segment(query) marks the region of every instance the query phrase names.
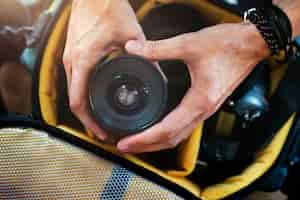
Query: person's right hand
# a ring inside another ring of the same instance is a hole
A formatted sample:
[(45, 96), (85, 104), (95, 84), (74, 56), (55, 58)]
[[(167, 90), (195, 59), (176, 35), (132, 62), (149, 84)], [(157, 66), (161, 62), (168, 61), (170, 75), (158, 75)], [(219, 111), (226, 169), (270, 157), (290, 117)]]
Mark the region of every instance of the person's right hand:
[(144, 35), (142, 29), (138, 23), (134, 12), (127, 0), (74, 0), (69, 25), (66, 45), (63, 60), (67, 78), (68, 85), (69, 99), (70, 106), (72, 111), (84, 125), (86, 129), (96, 135), (99, 139), (104, 140), (107, 136), (92, 118), (89, 112), (88, 91), (88, 81), (96, 63), (102, 58), (116, 48), (122, 48), (128, 40), (144, 40)]

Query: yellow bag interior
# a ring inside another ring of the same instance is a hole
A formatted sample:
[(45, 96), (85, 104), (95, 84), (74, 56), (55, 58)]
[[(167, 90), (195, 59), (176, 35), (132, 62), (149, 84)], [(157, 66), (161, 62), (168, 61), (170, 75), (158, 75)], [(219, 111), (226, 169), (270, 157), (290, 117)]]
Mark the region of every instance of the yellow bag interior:
[[(199, 125), (187, 141), (183, 142), (178, 149), (176, 160), (176, 168), (168, 170), (162, 170), (158, 167), (146, 162), (138, 156), (132, 155), (120, 155), (114, 146), (102, 143), (92, 137), (76, 125), (72, 126), (72, 124), (62, 122), (58, 120), (58, 99), (59, 97), (57, 88), (60, 87), (58, 80), (59, 76), (59, 69), (61, 67), (61, 61), (66, 35), (66, 31), (71, 7), (69, 3), (61, 13), (52, 31), (43, 55), (40, 72), (39, 89), (39, 96), (42, 118), (49, 124), (59, 128), (81, 139), (113, 153), (149, 170), (171, 181), (188, 190), (196, 196), (202, 199), (220, 199), (230, 195), (236, 192), (250, 184), (260, 177), (272, 166), (279, 154), (285, 142), (290, 128), (294, 119), (293, 115), (281, 129), (271, 143), (262, 151), (258, 153), (255, 162), (250, 165), (239, 175), (227, 178), (224, 182), (213, 185), (206, 188), (200, 188), (197, 184), (186, 178), (195, 168), (199, 150), (202, 133), (203, 123)], [(240, 20), (239, 17), (205, 0), (176, 0), (178, 2), (192, 5), (201, 12), (215, 20), (219, 23), (228, 22), (235, 22)], [(168, 0), (147, 0), (137, 12), (138, 18), (141, 18), (158, 3), (168, 3)], [(285, 68), (276, 68), (272, 74), (272, 90), (275, 90), (278, 82)]]

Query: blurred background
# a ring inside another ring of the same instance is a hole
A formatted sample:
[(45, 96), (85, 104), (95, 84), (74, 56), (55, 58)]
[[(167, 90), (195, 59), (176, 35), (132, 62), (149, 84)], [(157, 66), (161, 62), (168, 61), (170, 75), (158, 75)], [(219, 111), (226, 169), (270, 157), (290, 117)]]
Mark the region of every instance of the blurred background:
[(24, 63), (21, 62), (21, 57), (25, 50), (30, 44), (28, 43), (34, 39), (33, 30), (37, 22), (39, 17), (44, 10), (49, 7), (51, 0), (1, 0), (0, 3), (0, 110), (24, 114), (31, 114), (31, 71), (25, 67)]

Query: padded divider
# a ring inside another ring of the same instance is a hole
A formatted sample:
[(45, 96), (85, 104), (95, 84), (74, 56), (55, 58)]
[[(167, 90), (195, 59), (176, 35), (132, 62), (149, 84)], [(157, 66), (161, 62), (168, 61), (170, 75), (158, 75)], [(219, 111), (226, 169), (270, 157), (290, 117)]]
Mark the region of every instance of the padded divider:
[[(43, 118), (49, 125), (56, 126), (58, 122), (57, 117), (57, 92), (53, 88), (57, 88), (58, 68), (59, 63), (58, 60), (58, 54), (62, 52), (61, 47), (64, 43), (65, 38), (62, 37), (65, 33), (68, 21), (71, 5), (67, 5), (56, 24), (54, 29), (50, 36), (43, 56), (42, 61), (40, 68), (39, 81), (39, 92), (38, 90), (39, 97), (41, 114)], [(54, 9), (51, 6), (50, 9)]]
[[(58, 99), (58, 94), (55, 88), (59, 87), (61, 83), (57, 82), (58, 74), (58, 69), (62, 67), (60, 63), (61, 54), (64, 43), (64, 40), (68, 18), (70, 11), (70, 5), (68, 5), (62, 13), (57, 22), (49, 39), (47, 47), (46, 47), (40, 72), (39, 95), (42, 115), (45, 121), (49, 124), (64, 130), (73, 135), (124, 158), (157, 174), (164, 178), (181, 186), (200, 198), (205, 199), (220, 199), (230, 195), (242, 189), (263, 175), (272, 165), (276, 160), (284, 144), (293, 121), (293, 116), (278, 133), (276, 137), (268, 147), (259, 153), (254, 163), (237, 176), (231, 177), (225, 180), (225, 182), (210, 186), (206, 188), (202, 188), (185, 177), (194, 170), (198, 153), (202, 131), (202, 124), (198, 127), (189, 139), (181, 145), (178, 160), (179, 166), (182, 167), (182, 170), (163, 171), (145, 162), (136, 156), (130, 155), (120, 155), (114, 147), (100, 142), (88, 136), (81, 128), (77, 128), (70, 126), (73, 122), (64, 124), (59, 120), (57, 107)], [(187, 3), (194, 6), (202, 12), (214, 18), (219, 22), (230, 21), (239, 21), (238, 17), (206, 1), (194, 0), (179, 0), (175, 2)], [(158, 1), (148, 0), (138, 12), (139, 18), (143, 17)], [(159, 2), (163, 3), (167, 1), (160, 0)]]

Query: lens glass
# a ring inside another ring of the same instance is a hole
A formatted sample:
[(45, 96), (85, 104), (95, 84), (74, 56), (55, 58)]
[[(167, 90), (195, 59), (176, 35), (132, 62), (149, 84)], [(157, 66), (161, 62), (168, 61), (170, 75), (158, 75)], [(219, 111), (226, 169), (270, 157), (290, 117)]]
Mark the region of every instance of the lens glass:
[(135, 105), (138, 101), (139, 93), (137, 89), (136, 88), (130, 89), (130, 86), (125, 84), (119, 88), (117, 89), (115, 97), (115, 101), (122, 106), (126, 108), (129, 108)]
[(115, 76), (107, 92), (107, 97), (113, 109), (120, 114), (133, 115), (142, 110), (145, 106), (147, 102), (147, 98), (149, 91), (144, 85), (141, 80), (140, 80), (136, 77), (132, 75), (126, 74), (121, 74), (123, 75), (119, 75)]

